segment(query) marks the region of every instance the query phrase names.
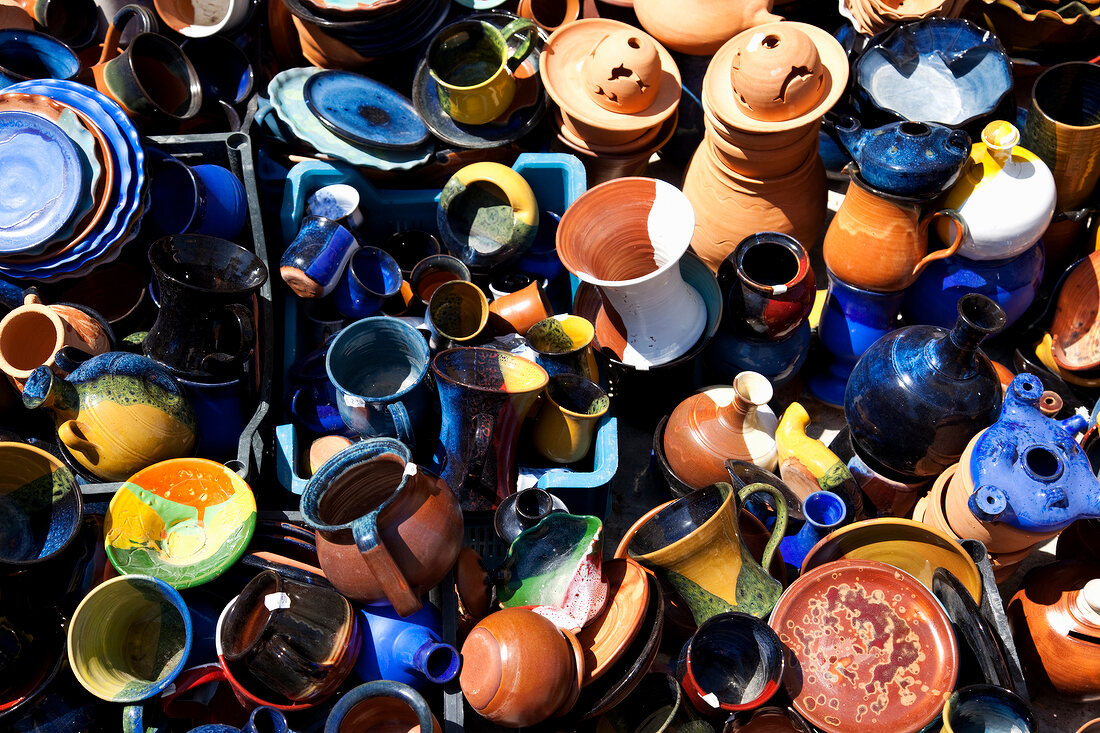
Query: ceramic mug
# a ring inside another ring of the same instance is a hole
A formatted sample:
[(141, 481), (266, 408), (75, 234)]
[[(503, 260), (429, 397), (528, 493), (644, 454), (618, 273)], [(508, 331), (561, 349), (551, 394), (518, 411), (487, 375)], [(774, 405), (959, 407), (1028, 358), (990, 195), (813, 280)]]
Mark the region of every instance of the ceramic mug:
[(391, 731), (395, 733), (411, 733), (416, 730), (422, 733), (441, 733), (441, 729), (425, 700), (411, 687), (398, 681), (371, 681), (346, 692), (333, 707), (325, 723), (324, 733), (357, 733), (361, 731)]
[(381, 247), (397, 260), (403, 275), (406, 279), (410, 278), (413, 270), (425, 258), (440, 254), (443, 250), (439, 239), (433, 234), (422, 230), (410, 229), (396, 232), (382, 242)]
[(191, 405), (198, 430), (195, 453), (200, 456), (220, 460), (229, 460), (237, 457), (240, 438), (246, 426), (245, 404), (247, 389), (242, 378), (214, 381), (201, 381), (185, 379), (177, 375), (176, 379)]
[(232, 35), (248, 20), (254, 0), (205, 0), (201, 3), (190, 0), (152, 0), (157, 12), (163, 20), (171, 29), (184, 36), (195, 37), (207, 37), (219, 33)]
[(409, 280), (416, 297), (426, 306), (430, 301), (433, 294), (442, 284), (454, 280), (471, 281), (471, 273), (467, 266), (459, 259), (450, 255), (442, 254), (434, 254), (421, 259), (410, 272)]
[(601, 387), (587, 378), (572, 374), (560, 374), (549, 377), (542, 406), (537, 417), (532, 441), (540, 454), (553, 462), (566, 464), (578, 461), (589, 452), (597, 423), (607, 412), (611, 400)]
[(59, 459), (39, 448), (16, 442), (0, 442), (0, 567), (9, 572), (31, 569), (61, 553), (74, 541), (82, 526), (83, 504), (76, 480), (72, 473)]
[(482, 334), (487, 324), (489, 316), (489, 303), (483, 291), (474, 283), (461, 280), (444, 282), (435, 290), (428, 305), (426, 320), (432, 335), (431, 346), (436, 350), (469, 344)]
[(350, 318), (364, 318), (376, 314), (381, 308), (384, 301), (398, 294), (402, 285), (402, 276), (397, 262), (387, 252), (375, 247), (363, 247), (353, 254), (333, 293), (334, 304), (339, 312)]
[(135, 702), (151, 697), (167, 687), (184, 667), (192, 643), (192, 625), (189, 611), (178, 591), (159, 579), (140, 575), (124, 575), (106, 581), (88, 593), (74, 611), (68, 630), (68, 655), (70, 666), (78, 682), (90, 693), (101, 699), (112, 702)]
[(211, 36), (203, 38), (189, 38), (182, 43), (181, 47), (196, 70), (201, 84), (204, 101), (220, 101), (230, 105), (239, 105), (244, 103), (252, 93), (255, 81), (255, 73), (247, 55), (243, 49), (231, 40), (220, 36)]
[[(96, 88), (119, 103), (128, 113), (155, 117), (162, 116), (177, 120), (188, 119), (198, 112), (202, 103), (201, 82), (192, 64), (179, 46), (167, 38), (156, 33), (156, 17), (150, 9), (136, 5), (127, 5), (117, 13), (108, 29), (99, 61), (92, 69)], [(124, 27), (131, 20), (136, 20), (140, 31), (123, 52), (118, 53), (118, 45)]]
[(98, 29), (96, 3), (92, 0), (16, 0), (3, 3), (23, 8), (47, 34), (67, 44), (73, 48), (82, 48), (90, 44), (96, 37)]
[(306, 201), (306, 212), (308, 216), (318, 216), (333, 220), (343, 225), (349, 230), (354, 232), (362, 225), (364, 220), (363, 215), (359, 208), (361, 201), (360, 192), (353, 186), (341, 183), (324, 186), (313, 192)]
[(502, 333), (516, 333), (524, 336), (533, 325), (553, 315), (553, 308), (539, 282), (535, 281), (518, 290), (496, 297), (489, 305), (489, 310), (493, 317), (493, 326), (496, 331)]
[(425, 379), (430, 361), (428, 346), (418, 330), (401, 320), (386, 316), (378, 316), (360, 320), (344, 328), (331, 343), (325, 358), (326, 373), (337, 394), (336, 406), (346, 426), (365, 437), (394, 436), (410, 446), (415, 444), (415, 428), (424, 415), (427, 404)]
[(1096, 162), (1100, 153), (1100, 65), (1082, 61), (1072, 61), (1052, 66), (1040, 75), (1035, 81), (1030, 109), (1020, 142), (1021, 146), (1039, 156), (1050, 168), (1054, 176), (1057, 192), (1057, 212), (1076, 209), (1086, 202), (1100, 178), (1100, 165)]
[(295, 294), (302, 298), (320, 298), (332, 293), (342, 277), (351, 258), (361, 246), (350, 230), (334, 219), (318, 215), (312, 215), (304, 218), (297, 234), (280, 259), (280, 275)]
[(49, 78), (58, 79), (72, 79), (80, 70), (80, 61), (72, 50), (65, 44), (48, 35), (34, 31), (13, 29), (0, 29), (0, 88), (29, 79)]
[(487, 21), (461, 21), (444, 28), (432, 41), (427, 53), (428, 70), (436, 85), (438, 99), (443, 110), (457, 122), (472, 125), (486, 124), (500, 116), (511, 104), (515, 95), (516, 84), (513, 73), (533, 49), (537, 31), (534, 23), (527, 19), (516, 19), (501, 30)]
[(547, 371), (551, 376), (566, 373), (576, 374), (596, 382), (598, 378), (598, 369), (593, 351), (590, 346), (595, 334), (593, 323), (582, 317), (568, 314), (553, 316), (537, 323), (528, 330), (526, 337), (530, 346), (537, 354), (535, 361)]
[(157, 151), (150, 156), (153, 160), (152, 182), (150, 189), (152, 217), (161, 233), (166, 235), (193, 233), (235, 239), (244, 227), (248, 210), (248, 204), (243, 183), (227, 168), (213, 164), (188, 165), (174, 157)]
[(268, 689), (290, 700), (297, 702), (323, 698), (340, 686), (351, 672), (361, 644), (360, 632), (354, 610), (346, 599), (335, 591), (286, 579), (274, 571), (264, 570), (243, 588), (225, 619), (221, 630), (222, 654), (226, 661), (244, 668)]

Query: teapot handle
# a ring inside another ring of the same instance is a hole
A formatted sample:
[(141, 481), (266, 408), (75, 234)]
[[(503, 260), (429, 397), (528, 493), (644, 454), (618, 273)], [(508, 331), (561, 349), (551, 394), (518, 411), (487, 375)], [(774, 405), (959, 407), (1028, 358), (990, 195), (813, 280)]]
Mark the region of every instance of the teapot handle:
[(158, 28), (156, 17), (153, 11), (146, 7), (135, 4), (125, 6), (119, 10), (111, 21), (108, 27), (102, 49), (97, 65), (103, 64), (115, 57), (117, 48), (123, 31), (130, 20), (136, 20), (139, 28), (139, 33), (156, 32)]
[(763, 483), (754, 483), (741, 488), (737, 494), (740, 507), (750, 495), (759, 492), (766, 493), (774, 499), (776, 508), (776, 519), (760, 562), (765, 571), (769, 568), (774, 554), (786, 532), (788, 516), (788, 509), (786, 500), (780, 491), (774, 487)]
[(954, 255), (967, 236), (968, 230), (966, 223), (956, 210), (949, 209), (943, 209), (931, 213), (922, 222), (920, 228), (922, 232), (927, 232), (930, 224), (934, 218), (942, 216), (951, 219), (955, 224), (955, 235), (949, 247), (928, 253), (924, 258), (917, 263), (912, 272), (912, 277), (916, 278), (920, 273), (930, 262)]
[(370, 572), (374, 576), (386, 597), (400, 616), (405, 617), (419, 610), (423, 606), (419, 596), (413, 591), (403, 573), (381, 539), (377, 524), (377, 512), (371, 512), (353, 521), (351, 527), (356, 544)]

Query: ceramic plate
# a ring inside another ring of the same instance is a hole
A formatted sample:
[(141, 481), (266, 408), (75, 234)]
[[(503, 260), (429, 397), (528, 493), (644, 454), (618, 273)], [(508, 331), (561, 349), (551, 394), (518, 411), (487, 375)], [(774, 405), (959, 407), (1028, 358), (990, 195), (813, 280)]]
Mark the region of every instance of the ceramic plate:
[(896, 567), (913, 576), (927, 588), (931, 590), (934, 570), (941, 567), (948, 569), (962, 582), (977, 604), (982, 599), (982, 579), (974, 560), (960, 544), (943, 533), (924, 523), (902, 518), (879, 518), (847, 525), (832, 532), (821, 540), (807, 553), (802, 566), (802, 573), (838, 559), (872, 560)]
[(632, 559), (613, 559), (604, 562), (602, 568), (604, 577), (609, 583), (608, 602), (603, 612), (582, 629), (577, 635), (584, 652), (585, 660), (582, 686), (586, 686), (604, 674), (623, 654), (639, 632), (649, 602), (650, 590), (646, 571)]
[(76, 145), (57, 124), (43, 117), (24, 111), (0, 111), (0, 253), (36, 253), (69, 224), (79, 204), (84, 186), (83, 169)]
[(781, 596), (768, 621), (797, 662), (788, 666), (787, 690), (792, 690), (794, 708), (808, 721), (826, 733), (842, 733), (855, 730), (879, 730), (894, 733), (917, 733), (939, 716), (958, 676), (958, 653), (950, 621), (933, 594), (910, 575), (883, 563), (860, 560), (839, 560), (810, 570), (798, 578)]
[(969, 592), (955, 576), (943, 568), (937, 568), (933, 576), (933, 592), (944, 608), (947, 614), (965, 641), (973, 658), (977, 663), (984, 682), (1006, 688), (1016, 692), (1007, 661), (1008, 657), (1003, 643), (986, 622), (980, 610), (971, 597)]
[(325, 127), (340, 137), (354, 144), (390, 149), (415, 148), (428, 141), (429, 132), (410, 101), (393, 89), (367, 77), (347, 71), (327, 70), (312, 76), (306, 82), (303, 91), (306, 105)]
[(406, 170), (427, 162), (431, 156), (431, 146), (410, 150), (384, 150), (377, 148), (363, 148), (354, 146), (331, 133), (310, 110), (305, 101), (304, 88), (309, 79), (324, 70), (314, 67), (289, 69), (279, 73), (271, 81), (268, 87), (268, 94), (277, 117), (285, 124), (295, 136), (321, 153), (340, 159), (352, 164), (380, 170)]

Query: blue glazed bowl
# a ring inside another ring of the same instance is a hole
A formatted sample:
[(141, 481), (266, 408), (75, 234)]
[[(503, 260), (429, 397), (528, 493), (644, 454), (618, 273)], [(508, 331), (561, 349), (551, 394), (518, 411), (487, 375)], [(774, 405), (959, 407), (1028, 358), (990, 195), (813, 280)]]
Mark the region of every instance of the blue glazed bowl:
[(70, 79), (78, 73), (81, 67), (80, 61), (69, 46), (44, 33), (14, 29), (0, 30), (0, 88), (25, 80), (43, 78)]

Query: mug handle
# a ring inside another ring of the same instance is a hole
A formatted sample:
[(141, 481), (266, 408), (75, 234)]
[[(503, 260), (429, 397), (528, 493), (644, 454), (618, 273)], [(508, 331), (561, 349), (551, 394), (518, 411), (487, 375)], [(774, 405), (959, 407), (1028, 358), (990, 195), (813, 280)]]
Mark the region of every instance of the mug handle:
[(925, 268), (928, 263), (954, 255), (962, 244), (968, 233), (967, 225), (957, 211), (950, 209), (944, 209), (933, 212), (924, 219), (920, 228), (925, 233), (934, 218), (942, 216), (951, 219), (956, 225), (955, 237), (949, 247), (928, 253), (914, 268), (912, 274), (914, 278)]
[(216, 352), (205, 356), (202, 361), (202, 368), (208, 371), (219, 372), (225, 368), (243, 361), (247, 358), (255, 340), (255, 331), (252, 324), (254, 315), (250, 309), (238, 303), (225, 304), (222, 308), (238, 325), (240, 337), (240, 342), (235, 354)]
[[(505, 60), (510, 72), (514, 72), (534, 49), (537, 30), (535, 23), (531, 20), (524, 18), (517, 18), (499, 31), (505, 41), (506, 46), (509, 50), (509, 57)], [(513, 50), (509, 44), (512, 38), (523, 34), (519, 44)]]
[(122, 727), (123, 733), (159, 733), (159, 728), (155, 727), (145, 728), (144, 723), (144, 708), (143, 704), (139, 703), (124, 706), (122, 713)]
[(763, 483), (752, 483), (739, 490), (737, 494), (738, 500), (738, 512), (748, 496), (758, 492), (766, 493), (775, 500), (776, 518), (760, 562), (765, 571), (769, 568), (775, 551), (786, 533), (788, 517), (788, 509), (786, 500), (780, 491), (774, 487)]
[(398, 439), (411, 448), (415, 448), (415, 437), (413, 427), (406, 408), (402, 402), (397, 402), (389, 403), (387, 407), (396, 429), (398, 435)]
[[(279, 709), (270, 706), (264, 705), (253, 710), (246, 725), (241, 729), (241, 733), (260, 733), (260, 731), (269, 731), (273, 733), (289, 733), (289, 727), (285, 717)], [(257, 715), (262, 715), (262, 725), (257, 725)]]
[(376, 513), (373, 512), (353, 520), (351, 528), (356, 544), (371, 573), (378, 582), (387, 598), (400, 616), (405, 617), (419, 610), (423, 606), (419, 596), (413, 591), (404, 575), (381, 540), (376, 523)]
[(86, 361), (94, 356), (93, 355), (75, 346), (64, 346), (55, 353), (53, 359), (53, 365), (58, 370), (67, 374), (73, 371)]
[(91, 463), (98, 463), (100, 450), (96, 444), (85, 437), (89, 427), (84, 423), (77, 420), (68, 420), (58, 425), (58, 435), (61, 442), (72, 452), (82, 454), (88, 458)]
[(191, 695), (207, 685), (229, 684), (225, 672), (219, 664), (215, 662), (183, 670), (161, 696), (161, 708), (169, 718), (198, 718), (208, 707), (195, 699), (201, 695)]
[(158, 28), (156, 16), (152, 10), (140, 5), (132, 4), (125, 6), (118, 11), (109, 25), (97, 65), (103, 64), (117, 56), (116, 51), (123, 31), (131, 20), (136, 20), (138, 24), (138, 33), (157, 32)]
[(436, 728), (436, 722), (428, 704), (415, 689), (404, 683), (386, 680), (376, 680), (356, 687), (345, 694), (333, 707), (325, 725), (324, 733), (337, 733), (340, 729), (341, 724), (352, 708), (365, 700), (378, 697), (396, 697), (407, 703), (417, 716), (420, 732), (425, 733), (433, 733)]

